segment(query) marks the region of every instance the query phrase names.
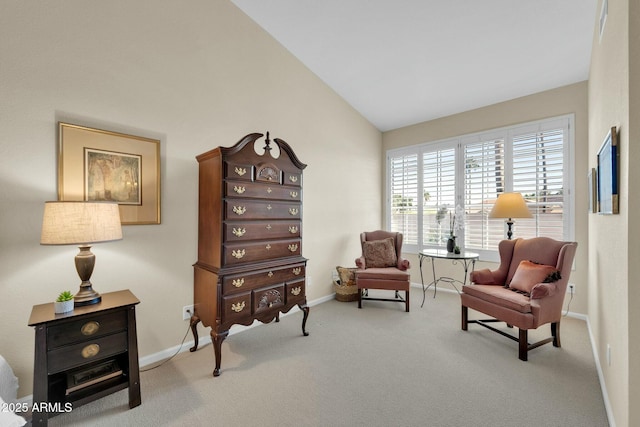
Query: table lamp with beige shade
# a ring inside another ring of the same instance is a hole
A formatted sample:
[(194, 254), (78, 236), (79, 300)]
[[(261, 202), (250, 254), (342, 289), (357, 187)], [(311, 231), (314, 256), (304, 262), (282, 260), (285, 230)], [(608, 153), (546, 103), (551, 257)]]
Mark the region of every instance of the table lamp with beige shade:
[(100, 294), (93, 289), (90, 279), (95, 265), (95, 256), (90, 250), (92, 244), (123, 239), (118, 203), (65, 201), (45, 202), (40, 244), (45, 245), (78, 245), (80, 251), (75, 258), (76, 269), (81, 279), (79, 292), (74, 296), (74, 306), (84, 306), (98, 303), (102, 300)]

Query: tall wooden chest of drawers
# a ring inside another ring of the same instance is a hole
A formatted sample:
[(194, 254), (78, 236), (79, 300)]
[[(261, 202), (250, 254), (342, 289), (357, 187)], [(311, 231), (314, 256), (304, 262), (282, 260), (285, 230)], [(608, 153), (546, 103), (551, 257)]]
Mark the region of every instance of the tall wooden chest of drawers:
[(287, 312), (297, 305), (303, 311), (302, 330), (304, 336), (308, 335), (305, 328), (309, 312), (305, 291), (306, 260), (302, 255), (302, 172), (306, 165), (301, 162), (287, 143), (277, 138), (270, 142), (268, 132), (265, 141), (259, 140), (265, 135), (253, 132), (231, 147), (219, 147), (198, 156), (199, 178), (198, 260), (194, 267), (194, 297), (195, 313), (190, 322), (196, 345), (189, 350), (196, 351), (198, 344), (197, 324), (201, 322), (205, 327), (210, 327), (215, 356), (214, 377), (220, 374), (222, 344), (233, 324), (250, 325), (255, 319), (265, 323), (279, 320), (279, 312)]

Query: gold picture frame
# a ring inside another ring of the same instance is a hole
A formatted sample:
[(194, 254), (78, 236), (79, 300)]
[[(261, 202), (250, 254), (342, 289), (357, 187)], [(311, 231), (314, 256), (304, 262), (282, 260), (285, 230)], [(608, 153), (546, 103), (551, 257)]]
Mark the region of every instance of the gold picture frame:
[(62, 201), (116, 201), (119, 205), (122, 225), (160, 224), (160, 140), (59, 122), (58, 130), (59, 142), (58, 165), (58, 198)]

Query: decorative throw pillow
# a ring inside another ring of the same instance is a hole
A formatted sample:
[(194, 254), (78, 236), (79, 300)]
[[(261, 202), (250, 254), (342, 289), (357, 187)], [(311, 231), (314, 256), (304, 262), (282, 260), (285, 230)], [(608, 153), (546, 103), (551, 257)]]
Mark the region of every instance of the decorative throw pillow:
[(395, 250), (394, 241), (392, 237), (380, 240), (363, 242), (363, 254), (365, 261), (366, 268), (374, 268), (393, 267), (397, 265), (397, 255)]
[(337, 266), (336, 269), (340, 278), (340, 284), (344, 286), (352, 286), (356, 284), (355, 279), (355, 274), (356, 268), (349, 268)]
[(555, 267), (547, 265), (539, 264), (529, 261), (523, 260), (520, 263), (509, 285), (510, 288), (530, 293), (533, 288), (536, 284), (542, 283), (549, 278), (554, 276), (557, 271)]

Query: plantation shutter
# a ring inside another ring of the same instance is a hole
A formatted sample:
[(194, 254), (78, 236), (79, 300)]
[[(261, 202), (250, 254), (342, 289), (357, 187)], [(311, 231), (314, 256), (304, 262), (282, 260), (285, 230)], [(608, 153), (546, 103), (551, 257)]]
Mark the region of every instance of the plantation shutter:
[(505, 139), (501, 137), (489, 138), (485, 137), (476, 142), (470, 142), (463, 145), (465, 171), (464, 178), (465, 238), (464, 247), (473, 250), (483, 250), (496, 249), (499, 241), (503, 239), (503, 221), (489, 220), (488, 216), (499, 193), (504, 192), (506, 187), (505, 154)]
[(560, 240), (564, 240), (564, 214), (565, 210), (564, 193), (564, 151), (565, 129), (561, 128), (543, 129), (534, 132), (518, 133), (514, 131), (513, 140), (513, 191), (522, 193), (533, 217), (532, 219), (516, 219), (514, 227), (517, 227), (517, 237), (529, 238), (537, 236), (545, 236)]
[(418, 156), (415, 152), (414, 154), (402, 155), (389, 158), (390, 190), (390, 230), (402, 233), (404, 238), (404, 244), (411, 245), (418, 245), (418, 211), (419, 207), (418, 192)]
[(423, 166), (423, 245), (440, 245), (447, 240), (450, 232), (449, 215), (455, 214), (456, 176), (456, 157), (455, 148), (450, 148), (427, 151), (422, 154)]

